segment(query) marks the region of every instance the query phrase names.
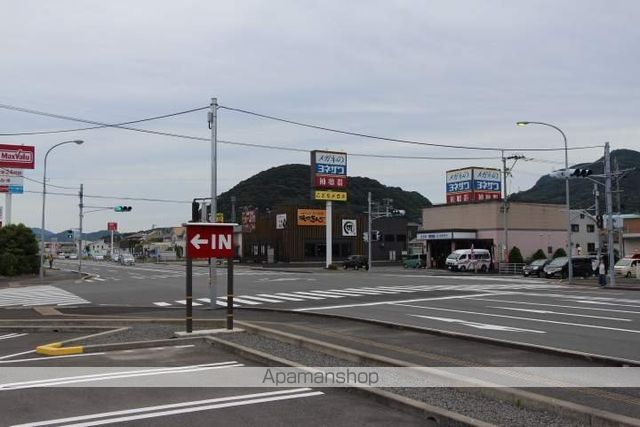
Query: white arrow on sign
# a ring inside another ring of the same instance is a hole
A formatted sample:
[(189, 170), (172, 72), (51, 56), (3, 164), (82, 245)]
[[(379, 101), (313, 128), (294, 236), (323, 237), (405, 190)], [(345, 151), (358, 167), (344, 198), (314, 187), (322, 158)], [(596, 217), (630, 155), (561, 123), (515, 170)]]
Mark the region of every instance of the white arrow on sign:
[(541, 333), (543, 334), (547, 332), (538, 330), (524, 329), (518, 328), (499, 325), (489, 324), (467, 321), (460, 319), (447, 318), (427, 316), (421, 315), (411, 315), (409, 316), (441, 321), (451, 323), (458, 323), (467, 326), (479, 329), (494, 330), (498, 331), (515, 332), (526, 332)]
[(196, 249), (200, 249), (201, 246), (199, 245), (204, 244), (208, 244), (209, 240), (207, 239), (200, 239), (200, 234), (196, 234), (190, 242)]

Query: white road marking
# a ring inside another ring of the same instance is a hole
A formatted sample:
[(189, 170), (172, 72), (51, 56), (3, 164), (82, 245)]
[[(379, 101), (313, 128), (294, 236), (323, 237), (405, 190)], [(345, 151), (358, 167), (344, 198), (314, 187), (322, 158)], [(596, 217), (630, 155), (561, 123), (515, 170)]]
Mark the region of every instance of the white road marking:
[(162, 307), (171, 306), (172, 304), (165, 302), (155, 302), (152, 304)]
[[(67, 355), (54, 356), (40, 357), (6, 360), (0, 360), (0, 364), (5, 364), (23, 362), (39, 362), (65, 358), (79, 357), (83, 357), (101, 355), (105, 354), (105, 352), (95, 352), (93, 353), (86, 353)], [(13, 355), (4, 356), (0, 359), (8, 358), (26, 354), (35, 353), (35, 350), (34, 350), (24, 352), (12, 354)]]
[[(161, 414), (157, 411), (163, 411), (172, 409), (185, 408), (200, 410), (207, 410), (201, 408), (205, 405), (227, 402), (239, 402), (237, 403), (249, 402), (254, 403), (255, 398), (266, 398), (278, 396), (284, 396), (289, 398), (293, 398), (299, 396), (304, 397), (308, 397), (308, 393), (313, 391), (309, 388), (294, 389), (274, 391), (242, 395), (231, 396), (195, 401), (191, 401), (162, 405), (153, 406), (85, 415), (30, 423), (23, 424), (13, 427), (36, 427), (80, 421), (94, 420), (100, 418), (114, 417), (128, 415), (146, 413), (145, 416), (161, 416), (174, 414), (161, 413)], [(117, 420), (121, 423), (135, 418), (130, 417), (126, 417), (132, 419), (122, 420)], [(313, 395), (319, 395), (324, 394), (323, 392), (313, 392)], [(110, 419), (109, 422), (116, 422), (116, 420)], [(183, 413), (181, 411), (173, 413)]]
[(616, 303), (601, 301), (583, 300), (579, 300), (575, 302), (587, 304), (604, 305), (608, 305), (625, 307), (640, 308), (640, 305), (637, 305), (621, 304)]
[(276, 294), (272, 295), (270, 294), (258, 294), (258, 296), (271, 297), (275, 297), (283, 300), (292, 301), (304, 301), (303, 299), (299, 298), (295, 298), (283, 296)]
[(180, 373), (186, 373), (197, 372), (207, 370), (221, 369), (245, 366), (235, 361), (225, 362), (207, 364), (172, 367), (118, 372), (102, 374), (90, 374), (71, 377), (65, 377), (26, 381), (21, 382), (0, 384), (0, 391), (42, 387), (48, 387), (58, 385), (87, 382), (100, 381), (121, 378), (127, 378), (156, 375)]
[(322, 297), (329, 298), (343, 298), (346, 296), (344, 295), (336, 295), (331, 293), (320, 291), (295, 291), (294, 294), (306, 295)]
[(271, 298), (267, 298), (255, 296), (241, 295), (240, 298), (245, 299), (254, 300), (264, 302), (276, 303), (280, 303), (284, 302), (282, 300), (278, 300)]
[(0, 307), (7, 306), (24, 306), (47, 305), (74, 304), (88, 304), (88, 301), (74, 294), (54, 286), (46, 285), (39, 285), (25, 288), (14, 288), (0, 289)]
[(22, 337), (27, 335), (27, 333), (11, 333), (9, 334), (0, 336), (0, 340)]
[(567, 316), (582, 317), (599, 319), (619, 321), (623, 321), (630, 322), (632, 319), (609, 317), (587, 315), (568, 313), (558, 312), (547, 310), (527, 309), (523, 308), (507, 307), (492, 306), (488, 306), (488, 308), (493, 308), (507, 310), (519, 311), (535, 313), (540, 314), (553, 314)]
[(234, 302), (239, 302), (243, 304), (253, 305), (257, 305), (261, 304), (259, 302), (247, 300), (240, 297), (234, 297)]
[(310, 296), (300, 295), (289, 293), (277, 293), (274, 295), (278, 296), (281, 295), (288, 296), (296, 298), (296, 297), (299, 298), (315, 300), (321, 300), (326, 299), (321, 297), (315, 296)]
[[(445, 297), (424, 298), (405, 300), (398, 300), (375, 302), (368, 303), (350, 304), (329, 306), (315, 307), (302, 308), (291, 310), (294, 311), (302, 311), (325, 310), (346, 308), (361, 307), (373, 306), (380, 305), (390, 305), (403, 303), (416, 302), (430, 301), (454, 299), (462, 298), (464, 296), (447, 296)], [(486, 296), (501, 295), (501, 293), (481, 293), (483, 294), (467, 295), (467, 297), (472, 296)]]
[[(176, 303), (183, 305), (186, 305), (187, 303), (187, 301), (185, 300), (176, 300)], [(192, 306), (198, 306), (203, 305), (199, 303), (192, 300)]]
[(538, 333), (542, 334), (547, 333), (544, 331), (518, 328), (506, 326), (492, 324), (488, 324), (468, 321), (460, 319), (448, 318), (436, 317), (420, 315), (412, 315), (414, 314), (408, 316), (428, 319), (441, 321), (451, 323), (458, 323), (467, 326), (479, 329), (492, 330), (508, 332), (527, 332)]
[(521, 301), (505, 300), (492, 299), (482, 298), (471, 298), (472, 300), (492, 302), (518, 304), (538, 306), (545, 306), (563, 308), (568, 308), (584, 310), (603, 311), (621, 313), (640, 314), (640, 311), (636, 311), (622, 310), (603, 308), (587, 307), (573, 306), (552, 304), (540, 303), (525, 302)]
[(548, 282), (541, 280), (526, 279), (510, 278), (504, 278), (492, 276), (483, 277), (458, 275), (425, 275), (409, 274), (411, 275), (403, 274), (383, 274), (383, 276), (409, 278), (424, 278), (445, 279), (466, 281), (477, 281), (500, 282), (507, 282), (515, 284), (538, 284), (556, 287), (561, 287), (564, 285), (549, 285)]
[(428, 307), (397, 303), (395, 305), (411, 307), (429, 310), (434, 310), (452, 312), (488, 316), (493, 317), (506, 318), (518, 320), (523, 320), (537, 322), (566, 325), (580, 327), (596, 329), (608, 330), (638, 334), (640, 334), (640, 330), (625, 329), (595, 325), (574, 323), (532, 318), (502, 315), (487, 313), (477, 312), (462, 310), (449, 309), (433, 307)]

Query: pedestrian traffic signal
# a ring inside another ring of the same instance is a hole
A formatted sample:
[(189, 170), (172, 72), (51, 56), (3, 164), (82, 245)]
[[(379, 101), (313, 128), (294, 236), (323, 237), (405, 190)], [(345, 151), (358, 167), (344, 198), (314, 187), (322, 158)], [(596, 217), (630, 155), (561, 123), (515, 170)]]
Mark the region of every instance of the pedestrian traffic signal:
[(592, 174), (594, 172), (590, 169), (575, 169), (571, 170), (570, 168), (570, 171), (572, 171), (570, 176), (577, 177), (586, 177)]
[(200, 205), (197, 201), (193, 201), (192, 204), (192, 210), (191, 221), (194, 222), (199, 222), (200, 220)]
[(132, 207), (130, 206), (115, 206), (114, 209), (115, 212), (130, 212), (132, 209)]
[(596, 218), (596, 223), (598, 228), (601, 229), (604, 227), (603, 216), (601, 215), (597, 215)]

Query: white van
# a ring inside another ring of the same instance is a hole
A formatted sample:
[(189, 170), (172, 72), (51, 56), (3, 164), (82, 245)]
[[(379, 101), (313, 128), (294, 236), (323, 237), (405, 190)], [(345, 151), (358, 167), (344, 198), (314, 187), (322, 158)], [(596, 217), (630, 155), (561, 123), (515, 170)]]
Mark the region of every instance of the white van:
[(461, 250), (456, 250), (447, 257), (446, 262), (447, 268), (453, 271), (457, 270), (460, 271), (473, 271), (475, 270), (485, 272), (489, 270), (492, 262), (489, 250), (483, 249), (460, 249)]

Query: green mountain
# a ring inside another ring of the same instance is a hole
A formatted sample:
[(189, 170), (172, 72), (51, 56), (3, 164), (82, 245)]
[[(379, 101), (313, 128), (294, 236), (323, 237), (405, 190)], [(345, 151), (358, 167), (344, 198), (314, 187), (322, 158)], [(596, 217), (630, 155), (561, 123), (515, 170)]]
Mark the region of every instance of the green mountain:
[[(297, 205), (309, 207), (323, 207), (325, 202), (316, 202), (311, 200), (311, 187), (310, 166), (301, 164), (289, 164), (272, 168), (261, 172), (239, 183), (228, 191), (219, 195), (219, 211), (224, 213), (226, 220), (230, 218), (231, 206), (231, 196), (235, 196), (237, 214), (246, 206), (261, 209), (271, 209), (277, 206), (286, 205)], [(344, 210), (355, 213), (367, 211), (367, 193), (371, 191), (373, 200), (379, 202), (385, 198), (393, 199), (392, 206), (396, 209), (405, 210), (410, 221), (420, 221), (422, 216), (422, 208), (431, 206), (431, 202), (419, 193), (414, 191), (405, 191), (398, 187), (388, 187), (373, 179), (362, 177), (348, 177), (348, 203), (335, 202), (334, 207), (338, 210)]]
[[(615, 171), (616, 161), (619, 170), (632, 169), (619, 180), (621, 194), (620, 192), (621, 213), (635, 213), (640, 212), (640, 160), (640, 152), (624, 149), (612, 151), (611, 156), (612, 171)], [(565, 187), (562, 179), (555, 178), (545, 175), (539, 179), (531, 189), (513, 194), (508, 198), (513, 201), (565, 204)], [(594, 191), (594, 182), (584, 178), (572, 178), (570, 182), (570, 197), (571, 207), (585, 209), (593, 206), (595, 202)], [(604, 156), (594, 162), (575, 165), (571, 168), (583, 168), (592, 169), (594, 175), (604, 174)], [(604, 210), (604, 186), (598, 185), (600, 192), (599, 204), (602, 213)], [(613, 193), (613, 210), (617, 213), (617, 194)], [(612, 189), (616, 191), (615, 178), (612, 182)], [(600, 182), (604, 183), (604, 178), (593, 178)]]
[[(57, 233), (45, 230), (45, 241), (50, 241), (54, 240), (58, 242), (72, 242), (73, 238), (68, 238), (68, 233), (64, 231)], [(104, 237), (110, 236), (110, 231), (104, 230), (88, 233), (82, 233), (82, 240), (93, 241), (98, 240)], [(40, 240), (40, 228), (36, 227), (31, 227), (32, 231), (38, 240)]]

